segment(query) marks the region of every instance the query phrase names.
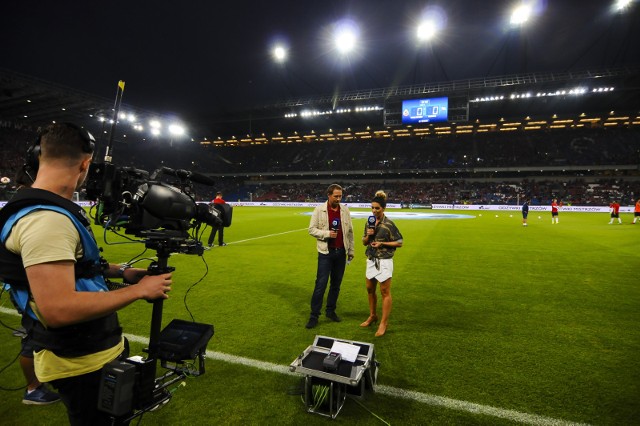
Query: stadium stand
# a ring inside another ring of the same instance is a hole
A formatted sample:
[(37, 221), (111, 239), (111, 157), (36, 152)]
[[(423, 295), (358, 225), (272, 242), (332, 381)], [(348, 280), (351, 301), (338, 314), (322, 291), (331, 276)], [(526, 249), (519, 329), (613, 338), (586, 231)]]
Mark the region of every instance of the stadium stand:
[[(136, 144), (118, 146), (118, 165), (131, 166), (151, 171), (162, 165), (215, 175), (217, 189), (223, 190), (230, 200), (277, 201), (321, 201), (324, 197), (316, 182), (337, 180), (346, 187), (346, 201), (366, 201), (368, 195), (383, 186), (393, 201), (409, 204), (453, 203), (516, 204), (524, 194), (534, 196), (533, 203), (546, 204), (553, 197), (575, 204), (607, 204), (612, 197), (631, 205), (640, 193), (640, 129), (633, 127), (613, 129), (602, 128), (510, 134), (497, 133), (449, 137), (432, 137), (420, 139), (338, 142), (212, 147), (196, 145), (166, 147), (149, 155), (148, 145)], [(0, 130), (0, 138), (5, 148), (2, 152), (2, 175), (12, 177), (22, 164), (23, 155), (29, 142), (34, 136), (34, 132), (7, 128)], [(205, 200), (210, 189), (200, 188)], [(3, 191), (11, 191), (11, 185), (4, 185)]]
[[(640, 195), (640, 118), (637, 108), (640, 68), (622, 68), (609, 70), (518, 75), (344, 93), (335, 96), (291, 100), (238, 113), (256, 118), (247, 131), (242, 120), (233, 120), (217, 138), (195, 138), (188, 142), (138, 137), (130, 132), (125, 138), (124, 123), (113, 139), (113, 163), (151, 171), (163, 166), (200, 172), (216, 180), (215, 189), (199, 187), (197, 194), (204, 200), (220, 189), (228, 200), (281, 201), (323, 200), (318, 183), (340, 182), (345, 188), (346, 201), (366, 201), (375, 189), (384, 188), (393, 202), (426, 205), (433, 203), (518, 203), (521, 196), (534, 196), (533, 203), (547, 203), (554, 197), (573, 204), (608, 204), (613, 197), (631, 205)], [(111, 101), (0, 68), (0, 112), (1, 176), (13, 178), (21, 165), (28, 143), (34, 139), (38, 128), (54, 120), (77, 122), (98, 136), (96, 160), (101, 162), (107, 143), (109, 126), (96, 118), (109, 112)], [(399, 124), (400, 100), (428, 96), (449, 96), (457, 119), (438, 125), (411, 126)], [(334, 114), (315, 119), (285, 119), (298, 104), (305, 108), (325, 108), (333, 101), (349, 108), (380, 102), (383, 106), (367, 114)], [(12, 183), (0, 185), (1, 198), (7, 199), (14, 189)], [(579, 97), (563, 90), (567, 87), (591, 87)], [(492, 93), (511, 94), (511, 100), (495, 102)], [(151, 117), (153, 112), (132, 109), (140, 118)], [(47, 102), (29, 102), (41, 98)]]

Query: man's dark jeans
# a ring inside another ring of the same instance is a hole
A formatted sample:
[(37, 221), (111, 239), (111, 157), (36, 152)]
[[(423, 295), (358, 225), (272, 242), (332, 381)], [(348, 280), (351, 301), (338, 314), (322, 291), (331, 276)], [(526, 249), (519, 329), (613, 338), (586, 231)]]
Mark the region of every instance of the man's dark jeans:
[(317, 276), (314, 290), (311, 301), (311, 317), (317, 318), (321, 315), (324, 294), (330, 278), (330, 286), (327, 298), (326, 311), (328, 313), (335, 312), (337, 301), (339, 294), (341, 282), (344, 274), (346, 263), (346, 253), (345, 249), (330, 249), (328, 254), (318, 253), (318, 259)]

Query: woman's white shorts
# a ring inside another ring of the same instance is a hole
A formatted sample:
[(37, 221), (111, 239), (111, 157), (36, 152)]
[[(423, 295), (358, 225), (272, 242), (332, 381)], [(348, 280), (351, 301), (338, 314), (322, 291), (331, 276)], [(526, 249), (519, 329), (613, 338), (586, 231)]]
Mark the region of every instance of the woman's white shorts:
[[(373, 260), (367, 259), (366, 268), (366, 279), (375, 279), (379, 282), (383, 282), (392, 277), (393, 273), (393, 258), (389, 259), (377, 259)], [(376, 262), (379, 264), (379, 270), (376, 266)]]

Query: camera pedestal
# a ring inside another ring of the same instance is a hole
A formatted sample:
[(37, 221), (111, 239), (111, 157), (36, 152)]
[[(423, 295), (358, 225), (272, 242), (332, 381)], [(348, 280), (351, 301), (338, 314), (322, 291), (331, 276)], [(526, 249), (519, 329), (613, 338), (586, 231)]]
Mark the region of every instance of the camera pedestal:
[[(374, 344), (333, 338), (325, 336), (316, 336), (314, 343), (305, 349), (306, 350), (290, 364), (290, 371), (304, 375), (304, 403), (308, 412), (328, 417), (335, 419), (344, 405), (347, 394), (363, 398), (367, 389), (374, 391), (379, 364), (375, 359)], [(335, 371), (328, 371), (322, 363), (331, 350), (335, 341), (359, 346), (359, 352), (354, 362), (342, 360)]]

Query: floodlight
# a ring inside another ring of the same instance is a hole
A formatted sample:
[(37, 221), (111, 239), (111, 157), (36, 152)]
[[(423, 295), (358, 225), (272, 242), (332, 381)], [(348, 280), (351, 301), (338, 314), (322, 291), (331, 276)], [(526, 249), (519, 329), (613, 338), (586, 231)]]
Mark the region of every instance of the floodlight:
[(343, 20), (336, 24), (334, 32), (334, 40), (335, 46), (340, 53), (347, 54), (355, 49), (358, 37), (359, 29), (357, 25), (351, 20)]
[(160, 134), (160, 129), (158, 128), (152, 128), (150, 131), (152, 135), (157, 136), (161, 135)]
[(283, 62), (286, 60), (287, 56), (287, 50), (284, 46), (280, 45), (276, 45), (278, 46), (275, 46), (272, 52), (272, 54), (276, 62)]
[(423, 9), (419, 16), (419, 23), (416, 29), (416, 34), (418, 41), (428, 41), (434, 38), (437, 33), (447, 26), (447, 16), (445, 12), (441, 7), (430, 5)]
[(617, 11), (622, 11), (626, 9), (631, 4), (633, 0), (618, 0), (615, 2), (614, 9)]
[(355, 35), (351, 32), (346, 31), (336, 34), (335, 42), (336, 47), (340, 53), (347, 53), (351, 51), (355, 47), (356, 39)]
[(516, 7), (513, 11), (511, 15), (510, 23), (514, 26), (518, 26), (523, 24), (528, 21), (531, 15), (532, 10), (531, 9), (531, 5), (523, 4)]
[(418, 26), (417, 30), (417, 34), (418, 40), (423, 41), (427, 41), (433, 38), (437, 31), (436, 24), (432, 21), (425, 21)]
[(161, 121), (156, 120), (152, 120), (149, 122), (149, 126), (154, 129), (160, 129), (162, 126), (160, 122)]
[(185, 128), (180, 125), (176, 124), (170, 124), (168, 128), (169, 132), (173, 135), (183, 135), (185, 132)]

